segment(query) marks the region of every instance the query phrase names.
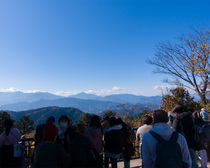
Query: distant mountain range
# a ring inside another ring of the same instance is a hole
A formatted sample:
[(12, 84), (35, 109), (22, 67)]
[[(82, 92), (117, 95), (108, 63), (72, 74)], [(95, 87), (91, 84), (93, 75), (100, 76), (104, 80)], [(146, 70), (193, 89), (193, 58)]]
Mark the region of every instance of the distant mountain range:
[(160, 105), (162, 98), (162, 96), (154, 96), (150, 97), (142, 96), (138, 96), (130, 94), (125, 94), (111, 95), (103, 97), (92, 94), (80, 93), (76, 95), (65, 97), (54, 95), (50, 93), (46, 93), (40, 92), (36, 93), (8, 92), (0, 92), (0, 110), (19, 111), (29, 110), (34, 109), (52, 106), (65, 107), (72, 107), (77, 108), (87, 113), (99, 113), (108, 110), (116, 109), (118, 104), (129, 104), (133, 105), (138, 104), (155, 104), (158, 106)]
[(29, 93), (25, 93), (18, 91), (16, 92), (0, 92), (0, 106), (3, 105), (16, 103), (23, 102), (32, 102), (37, 101), (43, 99), (48, 100), (52, 100), (61, 98), (63, 97), (59, 96), (49, 93), (45, 92)]
[(83, 99), (87, 100), (88, 99), (104, 101), (109, 101), (117, 103), (128, 103), (133, 104), (142, 103), (140, 104), (149, 103), (153, 103), (160, 104), (162, 99), (162, 96), (153, 96), (149, 97), (145, 96), (138, 96), (130, 94), (121, 94), (111, 95), (103, 97), (92, 94), (87, 94), (83, 92), (72, 96), (69, 96), (75, 98)]
[(53, 106), (64, 107), (72, 107), (77, 108), (87, 113), (99, 113), (106, 110), (111, 109), (115, 109), (118, 103), (116, 103), (105, 101), (91, 100), (87, 100), (72, 98), (59, 98), (61, 99), (49, 100), (41, 100), (30, 103), (26, 102), (23, 102), (12, 104), (0, 106), (1, 111), (2, 110), (19, 111), (34, 109), (45, 107)]
[(51, 107), (45, 107), (47, 108), (43, 108), (32, 110), (18, 112), (8, 111), (6, 111), (10, 114), (11, 118), (17, 121), (18, 120), (23, 116), (26, 115), (30, 115), (30, 119), (34, 121), (34, 126), (35, 128), (38, 124), (45, 123), (49, 116), (54, 116), (56, 120), (55, 124), (57, 124), (57, 122), (58, 118), (62, 115), (66, 115), (71, 118), (74, 123), (76, 123), (82, 118), (84, 114), (85, 113), (80, 110), (75, 108), (69, 108)]

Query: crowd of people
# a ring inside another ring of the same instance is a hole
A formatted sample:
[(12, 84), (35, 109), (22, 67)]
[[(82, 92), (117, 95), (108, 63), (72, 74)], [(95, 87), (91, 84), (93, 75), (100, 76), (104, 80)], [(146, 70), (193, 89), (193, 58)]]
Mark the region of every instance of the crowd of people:
[[(203, 142), (199, 147), (195, 146), (193, 128), (195, 124), (202, 126), (206, 124), (204, 120), (208, 120), (208, 114), (204, 108), (200, 112), (196, 111), (192, 113), (190, 112), (184, 112), (182, 106), (177, 105), (168, 113), (162, 110), (156, 110), (153, 114), (153, 118), (147, 115), (143, 117), (143, 123), (144, 125), (138, 128), (136, 136), (137, 140), (140, 140), (140, 144), (141, 148), (140, 152), (142, 157), (143, 163), (143, 168), (160, 167), (187, 167), (198, 168), (197, 154), (201, 164), (201, 168), (207, 168), (207, 155), (206, 151), (207, 147), (207, 143)], [(172, 146), (170, 142), (174, 144)]]
[[(131, 128), (119, 117), (106, 117), (101, 120), (99, 116), (93, 115), (90, 120), (89, 125), (86, 129), (84, 124), (80, 123), (74, 126), (70, 125), (70, 120), (67, 115), (63, 115), (58, 118), (58, 126), (54, 124), (56, 120), (53, 116), (50, 116), (45, 123), (41, 124), (36, 127), (35, 140), (35, 148), (31, 160), (31, 168), (60, 167), (78, 167), (82, 168), (87, 167), (108, 168), (110, 162), (112, 167), (113, 168), (117, 168), (117, 159), (121, 157), (124, 161), (124, 168), (130, 168), (130, 161), (134, 151), (133, 142), (133, 136)], [(196, 151), (201, 162), (201, 168), (207, 168), (207, 158), (206, 149), (207, 145), (204, 143), (200, 149), (195, 148), (193, 141), (192, 128), (195, 124), (201, 125), (205, 125), (205, 120), (208, 116), (203, 108), (201, 112), (197, 112), (192, 113), (183, 111), (183, 108), (179, 105), (177, 105), (168, 113), (160, 109), (153, 112), (153, 116), (145, 115), (142, 119), (143, 125), (137, 129), (136, 136), (136, 140), (141, 142), (139, 150), (142, 161), (143, 168), (162, 167), (187, 167), (198, 168)], [(22, 165), (23, 161), (22, 157), (14, 157), (14, 146), (19, 143), (21, 135), (18, 129), (14, 128), (14, 120), (8, 119), (4, 121), (5, 130), (0, 136), (0, 148), (1, 154), (0, 167), (25, 167), (27, 164)]]
[[(46, 121), (46, 123), (41, 124), (36, 127), (35, 140), (35, 148), (31, 160), (31, 168), (58, 167), (78, 167), (82, 168), (87, 167), (103, 167), (108, 168), (110, 161), (113, 168), (117, 168), (117, 160), (120, 156), (124, 159), (125, 167), (130, 167), (130, 158), (131, 160), (133, 146), (128, 135), (131, 131), (131, 128), (118, 117), (105, 117), (102, 122), (99, 116), (93, 115), (90, 120), (89, 125), (86, 129), (84, 124), (80, 123), (75, 126), (71, 126), (69, 116), (63, 115), (58, 118), (58, 127), (54, 124), (56, 120), (52, 115)], [(21, 167), (22, 161), (21, 157), (14, 157), (14, 145), (19, 143), (21, 135), (18, 129), (14, 128), (14, 121), (8, 118), (4, 123), (6, 129), (0, 136), (0, 142), (1, 152), (0, 167), (8, 168), (9, 167)], [(9, 155), (4, 155), (5, 152)]]

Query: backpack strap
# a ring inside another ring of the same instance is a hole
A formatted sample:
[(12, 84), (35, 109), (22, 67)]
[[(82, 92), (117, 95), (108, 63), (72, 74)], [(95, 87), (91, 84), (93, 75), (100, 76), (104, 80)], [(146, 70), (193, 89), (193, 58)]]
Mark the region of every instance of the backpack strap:
[(176, 143), (179, 135), (178, 132), (174, 131), (172, 134), (171, 139), (170, 137), (170, 142)]
[[(163, 142), (167, 140), (164, 139), (159, 135), (153, 131), (148, 132), (157, 140), (160, 142)], [(174, 131), (172, 134), (172, 135), (169, 141), (172, 142), (177, 142), (178, 137), (178, 135), (179, 137), (178, 132)]]
[(149, 131), (149, 132), (157, 141), (162, 142), (167, 141), (165, 140), (158, 134), (153, 131)]

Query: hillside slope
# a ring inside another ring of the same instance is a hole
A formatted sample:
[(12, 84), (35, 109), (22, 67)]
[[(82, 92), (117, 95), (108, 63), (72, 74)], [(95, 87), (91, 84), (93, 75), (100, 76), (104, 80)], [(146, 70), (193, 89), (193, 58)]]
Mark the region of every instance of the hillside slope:
[(34, 126), (35, 128), (38, 124), (45, 123), (49, 116), (54, 116), (56, 120), (55, 124), (56, 123), (57, 123), (58, 118), (62, 115), (66, 115), (70, 118), (71, 118), (74, 123), (76, 123), (82, 118), (84, 114), (85, 113), (80, 110), (75, 108), (70, 107), (66, 108), (54, 107), (48, 107), (44, 108), (41, 108), (33, 110), (24, 111), (18, 112), (6, 111), (11, 115), (12, 119), (13, 119), (17, 121), (18, 120), (23, 116), (26, 115), (30, 115), (30, 119), (34, 120)]

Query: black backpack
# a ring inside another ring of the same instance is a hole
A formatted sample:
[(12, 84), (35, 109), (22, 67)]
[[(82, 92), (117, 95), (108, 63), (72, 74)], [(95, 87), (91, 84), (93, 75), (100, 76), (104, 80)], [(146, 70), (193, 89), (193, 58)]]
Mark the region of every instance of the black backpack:
[(204, 143), (206, 135), (205, 134), (203, 130), (202, 126), (195, 123), (194, 119), (193, 118), (193, 123), (194, 123), (191, 131), (192, 133), (191, 132), (192, 138), (192, 145), (194, 150), (200, 150), (204, 148)]
[(177, 142), (178, 136), (178, 132), (173, 132), (173, 133), (169, 141), (167, 141), (164, 139), (159, 135), (153, 131), (150, 131), (150, 133), (158, 142), (156, 148), (156, 153), (155, 168), (179, 168), (186, 167), (183, 165), (181, 149), (178, 143)]
[(72, 167), (81, 167), (79, 168), (85, 167), (89, 167), (91, 168), (96, 167), (94, 168), (99, 167), (100, 163), (100, 157), (94, 146), (89, 140), (90, 139), (85, 138), (83, 139), (77, 139), (72, 142), (67, 148), (67, 152), (71, 154), (72, 158)]

